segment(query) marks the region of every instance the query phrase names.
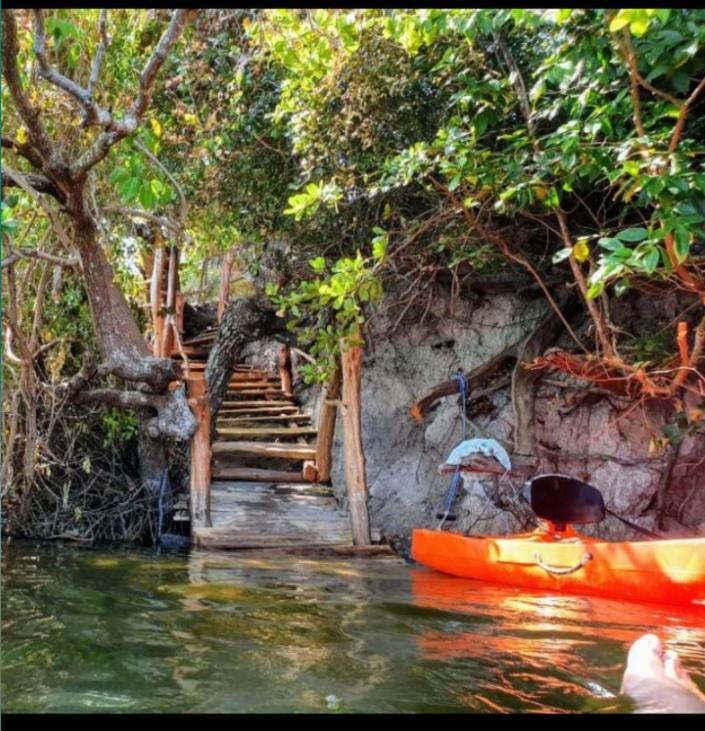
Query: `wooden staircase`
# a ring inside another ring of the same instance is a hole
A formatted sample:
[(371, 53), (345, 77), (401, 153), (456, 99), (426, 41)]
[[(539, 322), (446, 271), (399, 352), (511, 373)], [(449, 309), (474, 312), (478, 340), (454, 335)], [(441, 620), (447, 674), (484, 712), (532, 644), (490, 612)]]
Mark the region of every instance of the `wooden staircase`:
[[(211, 445), (209, 516), (204, 525), (191, 525), (192, 540), (197, 547), (240, 549), (265, 548), (284, 548), (288, 550), (353, 550), (349, 515), (338, 506), (332, 488), (317, 483), (316, 454), (317, 429), (313, 425), (311, 413), (303, 411), (283, 388), (281, 376), (247, 364), (237, 364), (230, 379), (227, 392), (216, 418), (215, 438)], [(188, 356), (191, 378), (202, 375), (216, 332), (212, 330), (182, 343), (181, 349)], [(370, 547), (373, 553), (388, 550), (381, 547)], [(176, 349), (172, 357), (180, 357)]]

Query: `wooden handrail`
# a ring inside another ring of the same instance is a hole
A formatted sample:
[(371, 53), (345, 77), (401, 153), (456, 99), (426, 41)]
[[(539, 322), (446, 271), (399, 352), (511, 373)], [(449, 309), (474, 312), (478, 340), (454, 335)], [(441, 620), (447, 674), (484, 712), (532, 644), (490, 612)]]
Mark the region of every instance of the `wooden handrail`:
[(346, 344), (341, 341), (342, 397), (342, 411), (346, 487), (350, 510), (353, 541), (355, 545), (371, 545), (371, 535), (367, 500), (368, 496), (365, 459), (362, 442), (361, 411), (361, 381), (362, 347), (356, 346), (345, 348)]
[(340, 367), (337, 367), (333, 374), (323, 387), (321, 392), (318, 419), (318, 428), (316, 460), (316, 464), (318, 471), (318, 479), (322, 482), (330, 481), (332, 462), (332, 448), (333, 444), (337, 411), (337, 402), (340, 397), (340, 387), (342, 377)]
[(211, 458), (212, 454), (210, 440), (211, 423), (210, 400), (205, 377), (193, 375), (186, 380), (188, 402), (196, 418), (198, 425), (197, 430), (191, 439), (190, 492), (191, 529), (211, 526), (210, 509), (211, 465)]

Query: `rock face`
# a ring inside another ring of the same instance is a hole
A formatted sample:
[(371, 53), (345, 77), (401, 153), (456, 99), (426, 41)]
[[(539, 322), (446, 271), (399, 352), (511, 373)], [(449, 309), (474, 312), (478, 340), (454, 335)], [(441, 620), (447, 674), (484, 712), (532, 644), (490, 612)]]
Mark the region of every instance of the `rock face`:
[[(450, 318), (448, 301), (438, 298), (431, 320), (403, 325), (381, 342), (372, 342), (363, 365), (362, 397), (363, 411), (363, 443), (366, 457), (371, 520), (391, 542), (406, 547), (412, 528), (437, 526), (436, 513), (441, 510), (450, 477), (438, 474), (439, 466), (462, 437), (457, 397), (448, 397), (430, 412), (424, 423), (418, 424), (409, 417), (410, 403), (435, 384), (445, 380), (460, 367), (467, 371), (489, 360), (529, 333), (546, 313), (545, 303), (538, 299), (520, 302), (511, 295), (500, 295), (476, 304), (469, 304)], [(493, 505), (480, 484), (471, 484), (467, 493), (461, 490), (457, 528), (467, 528), (480, 517), (484, 519), (476, 524), (480, 529), (504, 532), (515, 527), (512, 516)], [(493, 415), (468, 424), (468, 437), (489, 436), (504, 440), (505, 446), (511, 446), (511, 408), (507, 389), (493, 396)], [(342, 440), (338, 424), (334, 448), (333, 484), (341, 498), (345, 493)]]
[[(486, 362), (529, 333), (548, 311), (542, 297), (530, 299), (510, 294), (493, 295), (475, 302), (456, 303), (453, 315), (447, 298), (439, 294), (424, 321), (403, 322), (388, 336), (368, 339), (362, 378), (363, 440), (366, 458), (371, 521), (393, 545), (406, 552), (413, 527), (436, 527), (451, 476), (439, 474), (438, 467), (462, 438), (457, 396), (442, 399), (419, 425), (410, 418), (409, 407), (412, 401), (462, 367), (466, 372)], [(688, 435), (680, 442), (667, 493), (660, 490), (668, 470), (670, 452), (660, 444), (667, 415), (657, 404), (646, 408), (576, 389), (556, 387), (556, 374), (547, 374), (536, 384), (535, 430), (540, 473), (561, 472), (588, 481), (600, 489), (608, 507), (646, 529), (656, 529), (657, 508), (666, 514), (659, 529), (673, 535), (705, 534), (705, 438)], [(502, 534), (533, 527), (524, 504), (517, 498), (521, 485), (516, 479), (467, 477), (459, 489), (454, 510), (459, 519), (448, 527), (476, 534)], [(512, 455), (514, 415), (508, 386), (488, 395), (481, 414), (469, 418), (467, 437), (495, 437)], [(341, 428), (338, 418), (334, 446), (332, 483), (340, 500), (346, 499)], [(634, 538), (635, 532), (609, 517), (598, 526), (585, 527), (584, 532), (611, 539)], [(260, 341), (246, 346), (247, 359), (276, 368), (277, 343)], [(307, 388), (295, 377), (295, 395), (316, 414), (318, 389)], [(393, 320), (380, 320), (377, 332), (389, 330)]]
[[(435, 406), (421, 425), (409, 418), (410, 403), (461, 366), (466, 372), (489, 360), (530, 332), (547, 312), (543, 299), (528, 300), (511, 295), (496, 295), (448, 316), (449, 302), (439, 296), (431, 319), (404, 325), (382, 341), (369, 343), (363, 367), (362, 395), (364, 448), (366, 457), (371, 521), (391, 543), (406, 551), (413, 527), (436, 527), (451, 476), (439, 474), (438, 468), (462, 437), (457, 396), (447, 397)], [(558, 388), (541, 380), (537, 386), (535, 424), (539, 463), (538, 473), (563, 472), (591, 482), (602, 491), (607, 506), (647, 529), (656, 529), (657, 496), (668, 462), (668, 453), (661, 447), (654, 449), (654, 437), (663, 437), (664, 413), (654, 406), (648, 412), (581, 391)], [(466, 477), (454, 504), (458, 520), (450, 527), (476, 534), (501, 534), (533, 527), (524, 504), (517, 498), (521, 485), (516, 479)], [(676, 535), (691, 534), (705, 519), (705, 439), (688, 436), (680, 446), (679, 463), (703, 460), (701, 468), (673, 484), (665, 507), (671, 518), (661, 527)], [(508, 386), (490, 395), (487, 413), (469, 419), (467, 437), (493, 437), (512, 454), (514, 417)], [(345, 495), (342, 437), (338, 421), (334, 449), (332, 482), (340, 499)], [(636, 536), (633, 531), (611, 517), (598, 526), (586, 527), (585, 532), (613, 539)]]

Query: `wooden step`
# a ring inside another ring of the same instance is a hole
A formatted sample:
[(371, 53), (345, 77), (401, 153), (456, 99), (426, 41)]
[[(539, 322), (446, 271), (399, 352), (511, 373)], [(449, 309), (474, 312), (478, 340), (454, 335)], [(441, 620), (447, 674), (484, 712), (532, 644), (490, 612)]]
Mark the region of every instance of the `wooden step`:
[(219, 416), (217, 420), (217, 425), (230, 426), (240, 426), (248, 423), (269, 422), (275, 423), (278, 422), (311, 422), (311, 417), (308, 413), (296, 414), (286, 414), (271, 413), (273, 414), (241, 416)]
[(266, 374), (237, 373), (230, 377), (229, 383), (240, 384), (248, 382), (264, 383), (269, 384), (280, 384), (280, 378), (273, 376), (269, 376)]
[[(316, 484), (298, 484), (288, 483), (284, 484), (276, 483), (262, 484), (258, 481), (247, 481), (213, 480), (211, 494), (213, 502), (222, 507), (225, 503), (230, 504), (234, 501), (241, 500), (254, 508), (253, 502), (267, 497), (271, 497), (281, 503), (282, 500), (303, 504), (323, 506), (330, 506), (332, 499), (338, 513), (333, 487)], [(348, 515), (343, 510), (342, 515)], [(259, 508), (264, 507), (260, 504)]]
[(235, 392), (243, 390), (264, 390), (262, 391), (272, 390), (281, 392), (281, 388), (277, 382), (262, 380), (257, 380), (243, 381), (235, 380), (228, 383), (228, 392)]
[(273, 438), (293, 438), (311, 436), (317, 435), (317, 428), (307, 426), (299, 427), (230, 427), (218, 425), (217, 431), (218, 437), (235, 439), (248, 438), (258, 438), (262, 439)]
[(217, 463), (212, 467), (212, 478), (224, 480), (241, 480), (258, 482), (281, 483), (300, 483), (305, 482), (301, 472), (238, 467), (230, 467), (222, 466)]
[[(234, 373), (239, 374), (241, 373), (245, 375), (255, 372), (258, 373), (265, 373), (267, 372), (257, 369), (252, 366), (246, 365), (243, 366), (237, 365), (234, 368)], [(193, 360), (190, 365), (200, 368), (205, 368), (207, 361)], [(271, 373), (266, 375), (272, 375)]]
[(303, 531), (287, 534), (269, 536), (258, 532), (244, 533), (240, 528), (232, 529), (215, 527), (217, 528), (195, 528), (192, 533), (194, 543), (197, 547), (211, 549), (215, 548), (232, 549), (281, 548), (295, 549), (300, 546), (308, 550), (329, 545), (337, 545), (351, 543), (351, 534), (340, 530), (321, 537), (316, 541), (308, 532)]
[(226, 396), (230, 398), (244, 396), (259, 396), (272, 400), (289, 399), (280, 389), (244, 389), (232, 390), (228, 389)]
[(300, 460), (310, 460), (315, 459), (316, 450), (315, 445), (293, 444), (287, 444), (251, 441), (218, 441), (212, 443), (212, 455), (227, 454), (242, 454), (267, 457)]
[(183, 345), (190, 345), (210, 343), (214, 342), (217, 335), (216, 331), (211, 333), (208, 333), (190, 337), (182, 342)]
[(228, 411), (251, 411), (254, 409), (264, 412), (279, 412), (292, 409), (298, 410), (298, 407), (290, 400), (281, 399), (276, 401), (270, 402), (263, 400), (236, 400), (226, 399), (221, 404), (219, 412)]

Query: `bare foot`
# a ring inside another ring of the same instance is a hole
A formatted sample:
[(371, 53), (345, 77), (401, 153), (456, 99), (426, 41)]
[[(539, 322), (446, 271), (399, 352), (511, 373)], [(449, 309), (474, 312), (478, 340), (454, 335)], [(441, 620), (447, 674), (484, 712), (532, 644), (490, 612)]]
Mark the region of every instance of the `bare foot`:
[(639, 713), (705, 713), (705, 697), (682, 667), (677, 654), (671, 651), (664, 652), (662, 642), (656, 635), (648, 634), (638, 639), (630, 648), (627, 665), (623, 679), (621, 692), (632, 697)]

